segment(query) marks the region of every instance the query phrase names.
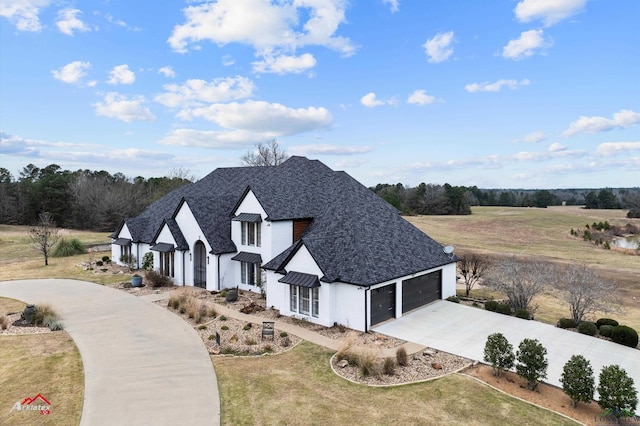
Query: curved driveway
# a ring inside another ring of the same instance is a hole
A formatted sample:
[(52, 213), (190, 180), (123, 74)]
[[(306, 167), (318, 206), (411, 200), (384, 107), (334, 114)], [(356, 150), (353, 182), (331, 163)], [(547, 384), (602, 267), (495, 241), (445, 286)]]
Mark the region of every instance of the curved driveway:
[(0, 282), (0, 295), (36, 304), (49, 302), (60, 314), (66, 330), (74, 340), (80, 352), (84, 368), (85, 388), (81, 425), (176, 425), (181, 424), (220, 425), (220, 407), (216, 376), (211, 360), (198, 334), (184, 321), (165, 309), (121, 291), (88, 282), (55, 279)]
[(606, 365), (619, 364), (633, 378), (636, 384), (640, 383), (640, 351), (618, 344), (566, 330), (536, 321), (528, 321), (446, 301), (437, 301), (399, 318), (375, 327), (375, 331), (395, 337), (427, 346), (474, 360), (482, 360), (485, 342), (489, 334), (501, 332), (516, 349), (524, 338), (537, 338), (546, 349), (549, 362), (546, 382), (561, 387), (560, 379), (564, 365), (572, 355), (582, 355), (591, 363), (596, 381), (602, 367)]

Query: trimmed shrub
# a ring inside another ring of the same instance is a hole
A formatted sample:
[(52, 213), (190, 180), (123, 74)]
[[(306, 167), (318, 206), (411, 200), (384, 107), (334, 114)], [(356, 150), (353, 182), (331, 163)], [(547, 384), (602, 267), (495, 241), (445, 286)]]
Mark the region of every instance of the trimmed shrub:
[(489, 311), (496, 312), (498, 306), (498, 302), (491, 300), (486, 302), (485, 303), (485, 310)]
[(591, 336), (595, 336), (597, 332), (597, 328), (595, 324), (591, 322), (582, 322), (578, 325), (577, 330), (579, 333), (584, 334)]
[(634, 348), (638, 345), (638, 335), (637, 331), (630, 327), (622, 325), (618, 325), (613, 328), (611, 334), (611, 339), (615, 342), (627, 346)]
[(229, 330), (229, 327), (225, 325), (223, 325), (222, 327), (221, 325), (221, 330)]
[(66, 239), (62, 237), (57, 244), (54, 249), (52, 253), (52, 257), (65, 257), (77, 255), (86, 253), (87, 251), (84, 245), (80, 240), (76, 238)]
[(409, 364), (408, 357), (407, 353), (405, 348), (401, 346), (396, 351), (396, 360), (398, 365), (401, 366), (406, 366)]
[(605, 324), (599, 327), (599, 334), (604, 337), (611, 337), (612, 329), (613, 331), (614, 326)]
[(280, 337), (283, 338), (288, 337), (288, 333), (283, 331), (284, 332), (280, 332)]
[(519, 318), (529, 320), (531, 317), (529, 312), (525, 309), (519, 309), (515, 311), (515, 316)]
[(445, 300), (456, 303), (460, 303), (460, 301), (457, 295), (455, 296), (450, 296)]
[(504, 315), (511, 315), (511, 309), (509, 305), (505, 304), (498, 304), (497, 307), (496, 312), (497, 312)]
[(596, 325), (599, 329), (602, 325), (608, 325), (614, 327), (619, 325), (618, 321), (615, 320), (610, 318), (601, 318), (596, 321)]
[(101, 260), (97, 260), (99, 261), (96, 261), (96, 266), (100, 267), (103, 266), (103, 262)]
[(574, 322), (573, 319), (567, 318), (562, 318), (557, 322), (557, 327), (565, 329), (571, 328), (575, 328), (576, 326), (575, 320)]
[(154, 288), (163, 287), (167, 287), (173, 285), (172, 280), (168, 277), (161, 274), (154, 270), (150, 270), (146, 272), (145, 277), (149, 282), (151, 287)]
[(111, 263), (111, 261), (110, 257), (105, 255), (101, 258), (102, 262), (107, 263)]

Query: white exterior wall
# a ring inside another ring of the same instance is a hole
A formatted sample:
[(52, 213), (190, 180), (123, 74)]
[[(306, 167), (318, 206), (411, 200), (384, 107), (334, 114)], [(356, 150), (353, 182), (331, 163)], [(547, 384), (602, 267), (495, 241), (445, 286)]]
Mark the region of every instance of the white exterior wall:
[[(183, 272), (184, 268), (183, 259), (183, 252), (179, 251), (174, 251), (174, 276), (172, 280), (175, 285), (184, 285), (183, 278)], [(155, 243), (167, 243), (176, 246), (177, 244), (168, 226), (165, 224), (157, 237)], [(158, 271), (160, 267), (160, 252), (152, 250), (154, 270)]]
[(452, 263), (442, 267), (442, 298), (445, 299), (451, 296), (456, 296), (456, 276), (457, 270), (456, 263)]
[[(194, 248), (197, 241), (202, 241), (205, 246), (207, 259), (206, 266), (206, 286), (207, 290), (212, 290), (216, 289), (217, 283), (217, 260), (215, 255), (210, 254), (211, 248), (190, 209), (186, 201), (184, 202), (175, 217), (175, 219), (185, 238), (190, 249), (185, 252), (184, 277), (184, 285), (193, 286), (194, 274)], [(182, 262), (182, 255), (180, 255), (180, 262)], [(176, 257), (176, 263), (178, 260), (176, 255)]]
[(331, 325), (335, 323), (360, 331), (365, 331), (365, 320), (368, 322), (369, 311), (365, 312), (365, 297), (370, 297), (365, 287), (350, 284), (340, 283), (332, 283), (330, 285), (334, 288), (334, 293), (332, 303), (333, 313)]
[[(122, 266), (122, 262), (120, 262), (121, 252), (121, 246), (116, 244), (111, 244), (111, 257), (112, 261)], [(126, 224), (125, 223), (116, 238), (123, 238), (132, 239), (130, 232)], [(132, 254), (134, 254), (133, 252), (132, 250)]]

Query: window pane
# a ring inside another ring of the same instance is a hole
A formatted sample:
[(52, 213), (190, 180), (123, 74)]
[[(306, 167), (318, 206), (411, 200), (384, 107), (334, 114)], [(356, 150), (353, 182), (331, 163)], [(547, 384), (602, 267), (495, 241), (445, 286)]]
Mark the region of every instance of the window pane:
[(242, 245), (246, 245), (247, 243), (247, 223), (245, 222), (241, 222), (241, 243)]
[(305, 287), (300, 287), (300, 313), (308, 315), (309, 314), (310, 306), (310, 289)]
[(294, 312), (298, 312), (297, 292), (298, 287), (293, 285), (290, 285), (290, 310)]
[(247, 281), (246, 264), (245, 262), (241, 262), (241, 283), (245, 284)]
[(258, 223), (256, 225), (256, 246), (259, 247), (261, 246), (261, 225), (262, 224)]
[(253, 223), (247, 223), (248, 229), (247, 227), (248, 241), (248, 245), (253, 246), (255, 245), (255, 224)]
[(312, 289), (312, 316), (317, 317), (319, 316), (319, 287), (318, 289), (317, 287)]

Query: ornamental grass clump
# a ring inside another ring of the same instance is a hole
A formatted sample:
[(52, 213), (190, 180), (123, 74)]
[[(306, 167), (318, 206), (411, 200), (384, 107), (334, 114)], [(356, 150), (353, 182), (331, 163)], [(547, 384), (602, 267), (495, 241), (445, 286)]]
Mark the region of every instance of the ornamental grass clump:
[(356, 355), (356, 363), (359, 369), (362, 376), (380, 377), (382, 373), (382, 367), (375, 351), (368, 348), (359, 350)]
[(396, 351), (396, 360), (398, 365), (404, 367), (408, 366), (409, 362), (408, 357), (406, 350), (403, 346), (400, 346)]
[(86, 253), (87, 251), (83, 243), (79, 239), (75, 238), (66, 239), (62, 237), (54, 248), (52, 254), (53, 257), (67, 257)]
[(48, 327), (52, 331), (56, 331), (63, 330), (64, 327), (59, 315), (55, 309), (51, 305), (47, 304), (35, 305), (35, 314), (33, 320), (33, 324), (37, 326), (41, 326)]

